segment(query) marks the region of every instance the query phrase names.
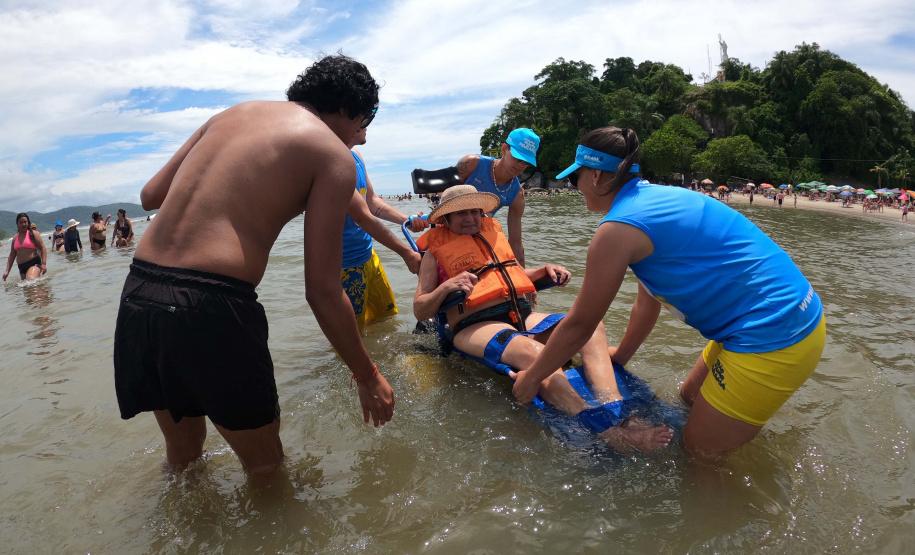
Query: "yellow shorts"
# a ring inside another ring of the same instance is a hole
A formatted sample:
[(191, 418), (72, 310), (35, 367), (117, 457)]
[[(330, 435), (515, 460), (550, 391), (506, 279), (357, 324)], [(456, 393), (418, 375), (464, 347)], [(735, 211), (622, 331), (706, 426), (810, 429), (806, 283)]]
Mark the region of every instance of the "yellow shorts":
[(763, 353), (738, 353), (726, 350), (719, 342), (709, 341), (702, 354), (703, 359), (709, 371), (700, 389), (703, 398), (717, 410), (728, 416), (756, 426), (762, 426), (807, 379), (816, 367), (820, 359), (826, 341), (826, 324), (824, 315), (815, 329), (801, 341), (784, 349)]
[(373, 249), (371, 258), (362, 265), (343, 269), (341, 273), (341, 282), (354, 310), (360, 329), (376, 320), (398, 314), (398, 310), (393, 291), (377, 254)]

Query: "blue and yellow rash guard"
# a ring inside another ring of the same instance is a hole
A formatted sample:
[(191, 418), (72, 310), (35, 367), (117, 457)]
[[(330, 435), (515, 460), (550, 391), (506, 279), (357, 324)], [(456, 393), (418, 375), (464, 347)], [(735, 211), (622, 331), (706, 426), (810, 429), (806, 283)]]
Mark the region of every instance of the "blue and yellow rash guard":
[[(369, 260), (372, 255), (373, 241), (371, 236), (355, 223), (348, 213), (345, 217), (343, 233), (343, 245), (342, 268), (360, 266)], [(356, 190), (364, 197), (367, 193), (367, 184), (365, 167), (360, 157), (354, 151), (352, 154), (356, 164), (357, 176)]]
[(499, 197), (501, 205), (492, 212), (492, 216), (502, 207), (511, 205), (521, 188), (520, 182), (518, 178), (514, 177), (510, 183), (506, 186), (497, 187), (492, 176), (492, 165), (495, 159), (485, 156), (480, 156), (477, 166), (465, 181), (466, 184), (473, 185), (478, 191), (492, 193)]
[(770, 238), (743, 215), (719, 201), (698, 193), (677, 187), (658, 186), (636, 178), (624, 184), (602, 222), (619, 222), (633, 226), (645, 233), (653, 243), (654, 253), (630, 267), (647, 290), (675, 314), (707, 338), (722, 343), (725, 349), (739, 353), (760, 353), (778, 350), (800, 342), (817, 327), (822, 315), (821, 300), (805, 277), (787, 254)]

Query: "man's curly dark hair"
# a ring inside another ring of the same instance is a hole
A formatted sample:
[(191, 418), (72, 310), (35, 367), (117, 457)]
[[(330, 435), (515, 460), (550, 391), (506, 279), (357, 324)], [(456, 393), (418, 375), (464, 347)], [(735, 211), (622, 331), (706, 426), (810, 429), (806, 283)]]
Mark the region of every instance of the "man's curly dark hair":
[(338, 54), (322, 58), (297, 77), (286, 91), (287, 99), (291, 101), (308, 103), (320, 113), (336, 113), (342, 109), (352, 118), (369, 115), (378, 103), (378, 86), (365, 65), (346, 56)]

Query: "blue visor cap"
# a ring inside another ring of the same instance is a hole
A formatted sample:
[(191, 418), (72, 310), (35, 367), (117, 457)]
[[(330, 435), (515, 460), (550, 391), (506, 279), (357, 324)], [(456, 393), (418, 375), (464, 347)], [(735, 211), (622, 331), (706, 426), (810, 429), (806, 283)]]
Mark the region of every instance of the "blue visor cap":
[[(578, 145), (576, 152), (575, 162), (555, 177), (558, 179), (563, 179), (572, 173), (584, 167), (615, 173), (623, 159), (582, 145)], [(631, 173), (637, 173), (641, 170), (638, 164), (633, 164), (628, 171)]]
[(532, 166), (537, 166), (536, 157), (540, 144), (540, 138), (535, 132), (528, 128), (519, 128), (512, 131), (506, 139), (505, 143), (509, 145), (511, 154), (516, 159), (523, 161)]

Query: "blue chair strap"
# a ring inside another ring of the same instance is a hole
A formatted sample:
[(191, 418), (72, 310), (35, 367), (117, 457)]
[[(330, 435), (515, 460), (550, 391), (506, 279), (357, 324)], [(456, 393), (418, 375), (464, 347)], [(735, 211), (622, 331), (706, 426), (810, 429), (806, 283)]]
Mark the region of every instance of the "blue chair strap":
[(555, 326), (565, 317), (565, 313), (554, 313), (547, 316), (532, 328), (522, 333), (527, 336), (535, 336), (547, 331)]
[(492, 337), (484, 349), (483, 358), (486, 362), (492, 365), (496, 365), (501, 364), (501, 358), (509, 342), (515, 337), (522, 334), (511, 328), (502, 329)]

